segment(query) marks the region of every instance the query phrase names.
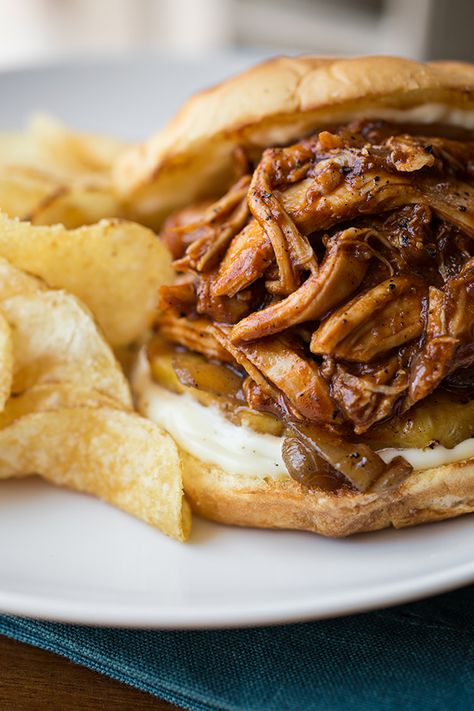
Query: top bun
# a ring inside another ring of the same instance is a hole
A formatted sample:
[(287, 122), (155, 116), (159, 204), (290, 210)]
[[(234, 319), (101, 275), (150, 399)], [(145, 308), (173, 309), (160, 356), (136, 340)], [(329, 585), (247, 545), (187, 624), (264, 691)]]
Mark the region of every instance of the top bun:
[(254, 155), (266, 147), (288, 144), (318, 129), (357, 118), (381, 118), (408, 123), (435, 123), (474, 129), (474, 65), (455, 62), (439, 62), (423, 63), (395, 57), (364, 57), (349, 59), (304, 56), (276, 58), (258, 65), (212, 88), (192, 96), (166, 127), (143, 144), (127, 150), (119, 157), (114, 170), (115, 184), (126, 205), (130, 216), (156, 228), (172, 210), (199, 199), (223, 194), (234, 178), (234, 149), (241, 145)]

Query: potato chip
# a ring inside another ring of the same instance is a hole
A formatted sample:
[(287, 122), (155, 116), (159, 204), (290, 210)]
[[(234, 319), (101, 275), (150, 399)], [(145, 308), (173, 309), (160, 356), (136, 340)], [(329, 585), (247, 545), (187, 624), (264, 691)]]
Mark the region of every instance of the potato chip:
[(46, 114), (36, 114), (30, 121), (26, 132), (33, 140), (46, 166), (50, 164), (70, 175), (78, 175), (102, 173), (110, 174), (112, 164), (119, 154), (127, 145), (124, 141), (101, 135), (73, 131), (55, 118)]
[(86, 224), (91, 224), (103, 218), (119, 217), (122, 211), (111, 180), (111, 166), (114, 159), (125, 144), (111, 138), (74, 132), (53, 118), (41, 115), (34, 118), (24, 133), (0, 133), (0, 209), (9, 216), (31, 221), (39, 225), (63, 224), (70, 229)]
[(0, 166), (20, 166), (41, 167), (41, 164), (45, 162), (45, 157), (44, 152), (38, 144), (37, 140), (28, 131), (6, 131), (0, 133)]
[(61, 190), (57, 182), (32, 169), (21, 166), (1, 166), (0, 171), (0, 209), (9, 216), (25, 219), (42, 205), (50, 200)]
[(19, 294), (29, 293), (33, 293), (37, 291), (46, 289), (45, 283), (41, 280), (14, 267), (6, 260), (0, 257), (0, 301)]
[[(120, 213), (120, 208), (117, 197), (113, 194), (110, 188), (90, 185), (72, 185), (67, 187), (59, 188), (39, 202), (23, 217), (35, 225), (51, 225), (60, 224), (68, 229), (72, 229), (97, 222), (105, 217), (117, 217)], [(3, 208), (0, 193), (0, 206)]]
[(48, 225), (61, 224), (70, 230), (80, 226), (97, 222), (105, 217), (119, 217), (121, 210), (117, 196), (113, 192), (108, 181), (99, 178), (95, 178), (86, 182), (80, 181), (65, 183), (54, 179), (38, 169), (28, 166), (0, 166), (0, 209), (10, 217), (17, 217), (37, 225)]
[(124, 405), (105, 393), (82, 386), (75, 383), (44, 383), (31, 387), (22, 393), (10, 397), (0, 415), (0, 430), (21, 417), (35, 412), (56, 410), (72, 408), (108, 408), (129, 410)]
[(189, 506), (183, 495), (179, 454), (173, 439), (152, 423), (137, 415), (106, 408), (94, 409), (79, 408), (35, 413), (22, 417), (0, 431), (0, 479), (36, 473), (55, 484), (96, 495), (158, 528), (172, 538), (183, 541), (189, 537), (191, 518)]
[[(23, 293), (31, 293), (45, 288), (43, 282), (13, 267), (6, 260), (0, 259), (0, 299), (8, 298)], [(8, 322), (0, 311), (0, 412), (2, 411), (9, 396), (11, 391), (13, 376), (13, 347), (11, 329)]]
[(62, 291), (40, 291), (33, 293), (16, 295), (0, 302), (0, 309), (12, 329), (13, 353), (13, 380), (12, 391), (18, 393), (39, 383), (50, 382), (68, 382), (104, 392), (127, 407), (131, 405), (131, 397), (128, 384), (109, 346), (98, 329), (88, 310), (73, 296)]
[(107, 136), (77, 132), (71, 129), (58, 120), (46, 114), (36, 114), (30, 121), (24, 131), (0, 132), (0, 166), (28, 166), (35, 169), (39, 169), (50, 176), (63, 181), (100, 175), (110, 177), (112, 163), (120, 152), (128, 145), (124, 142)]
[(35, 227), (0, 215), (0, 255), (16, 266), (43, 278), (53, 287), (63, 288), (79, 297), (91, 309), (112, 346), (125, 345), (141, 337), (152, 324), (156, 316), (159, 286), (173, 280), (170, 256), (166, 248), (156, 237), (152, 231), (133, 223), (113, 220), (74, 230), (67, 230), (58, 225), (51, 227)]
[(2, 411), (10, 395), (13, 377), (13, 351), (11, 329), (6, 319), (0, 314), (0, 411)]

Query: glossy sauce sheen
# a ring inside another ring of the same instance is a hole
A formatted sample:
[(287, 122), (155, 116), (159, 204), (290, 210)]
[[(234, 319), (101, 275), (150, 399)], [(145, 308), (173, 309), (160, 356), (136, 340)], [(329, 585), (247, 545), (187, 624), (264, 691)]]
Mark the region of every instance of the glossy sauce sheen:
[[(278, 480), (289, 478), (281, 453), (283, 438), (257, 433), (247, 427), (235, 425), (228, 421), (217, 408), (203, 406), (188, 395), (180, 395), (167, 390), (152, 381), (146, 357), (142, 354), (139, 360), (132, 380), (139, 411), (165, 429), (185, 451), (205, 462), (216, 465), (228, 472)], [(417, 470), (424, 470), (474, 457), (474, 438), (470, 438), (450, 449), (440, 446), (422, 449), (410, 448), (392, 448), (378, 451), (384, 462), (388, 462), (401, 454)]]
[[(179, 280), (161, 288), (161, 335), (167, 340), (213, 359), (236, 363), (249, 376), (244, 391), (248, 406), (253, 410), (277, 412), (282, 420), (304, 421), (335, 429), (341, 440), (351, 434), (370, 440), (372, 428), (406, 413), (462, 370), (466, 381), (474, 361), (474, 140), (407, 132), (398, 125), (377, 121), (354, 122), (305, 138), (291, 146), (269, 149), (212, 207), (205, 210), (200, 221), (181, 230), (163, 228), (162, 239), (172, 241)], [(423, 107), (430, 120), (448, 121), (444, 107)], [(417, 446), (443, 440), (435, 433)]]

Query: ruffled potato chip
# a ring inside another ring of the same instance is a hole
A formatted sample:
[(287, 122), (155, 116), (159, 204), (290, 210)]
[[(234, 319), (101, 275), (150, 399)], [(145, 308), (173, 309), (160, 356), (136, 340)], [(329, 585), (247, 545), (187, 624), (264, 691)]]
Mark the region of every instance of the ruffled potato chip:
[[(45, 288), (43, 282), (11, 266), (7, 261), (0, 258), (0, 300), (18, 295), (24, 293), (33, 293)], [(13, 345), (11, 329), (9, 324), (0, 310), (0, 413), (4, 408), (6, 403), (10, 395), (13, 381)]]
[(132, 406), (129, 386), (109, 346), (104, 339), (88, 310), (73, 296), (62, 291), (51, 291), (47, 290), (28, 294), (21, 294), (0, 301), (0, 309), (12, 330), (13, 352), (13, 378), (12, 391), (18, 393), (39, 383), (50, 382), (68, 382), (104, 392), (127, 407)]
[(20, 418), (0, 431), (0, 479), (37, 473), (52, 483), (95, 495), (157, 527), (170, 537), (183, 541), (189, 537), (191, 521), (189, 505), (183, 495), (179, 454), (173, 439), (152, 423), (137, 415), (108, 408), (91, 409), (81, 408), (35, 413)]
[(73, 230), (67, 230), (59, 225), (51, 227), (33, 227), (29, 224), (9, 219), (5, 216), (0, 216), (0, 255), (17, 267), (45, 279), (50, 286), (64, 289), (79, 297), (92, 311), (113, 347), (125, 345), (143, 336), (156, 317), (159, 286), (173, 280), (170, 256), (166, 248), (151, 231), (136, 224), (123, 221), (103, 221), (98, 224)]
[(30, 131), (27, 130), (23, 131), (4, 131), (0, 132), (0, 168), (7, 166), (17, 166), (39, 168), (47, 161), (44, 151)]
[(26, 166), (0, 166), (0, 209), (11, 218), (16, 217), (36, 225), (48, 225), (61, 224), (68, 229), (72, 229), (97, 222), (105, 217), (120, 217), (121, 209), (117, 197), (109, 185), (103, 181), (95, 179), (91, 182), (76, 181), (71, 183), (63, 183), (46, 175), (40, 170)]
[(105, 393), (82, 386), (75, 383), (54, 383), (38, 384), (19, 394), (9, 398), (0, 414), (0, 430), (21, 417), (35, 412), (77, 408), (108, 408), (129, 410), (129, 408)]

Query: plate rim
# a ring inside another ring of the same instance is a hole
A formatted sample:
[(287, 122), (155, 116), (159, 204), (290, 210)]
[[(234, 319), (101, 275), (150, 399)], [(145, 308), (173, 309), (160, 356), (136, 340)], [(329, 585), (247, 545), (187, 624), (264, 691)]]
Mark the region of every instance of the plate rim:
[(265, 605), (217, 606), (213, 603), (196, 609), (188, 606), (183, 615), (183, 605), (173, 609), (168, 604), (164, 610), (158, 605), (139, 605), (133, 608), (123, 603), (99, 603), (66, 600), (49, 595), (28, 594), (0, 591), (0, 614), (12, 615), (55, 622), (103, 627), (126, 627), (136, 629), (190, 630), (269, 626), (327, 619), (363, 613), (407, 603), (446, 592), (474, 582), (474, 560), (449, 568), (406, 579), (397, 584), (390, 581), (373, 587), (372, 592), (363, 586), (357, 590), (350, 589), (337, 596), (330, 594), (318, 600), (306, 595), (290, 604), (286, 601), (273, 602)]
[[(102, 627), (128, 627), (138, 629), (216, 629), (284, 624), (339, 617), (397, 605), (442, 593), (474, 582), (474, 559), (394, 582), (393, 580), (340, 591), (336, 596), (333, 591), (322, 596), (316, 592), (302, 594), (291, 601), (287, 599), (265, 604), (260, 601), (216, 606), (214, 602), (196, 607), (179, 605), (162, 607), (158, 604), (149, 604), (85, 600), (73, 600), (51, 594), (18, 592), (3, 590), (0, 581), (0, 614), (11, 615), (65, 623), (91, 625)], [(0, 82), (5, 78), (31, 74), (37, 79), (48, 76), (51, 71), (60, 68), (65, 71), (98, 66), (114, 67), (124, 63), (125, 59), (156, 62), (166, 57), (170, 60), (186, 61), (185, 57), (164, 52), (130, 52), (126, 55), (91, 56), (83, 59), (71, 58), (60, 61), (51, 60), (40, 65), (1, 69)], [(224, 61), (237, 55), (228, 52), (218, 53), (212, 56), (222, 55)], [(193, 63), (207, 58), (199, 56)], [(245, 53), (239, 56), (245, 63)]]

